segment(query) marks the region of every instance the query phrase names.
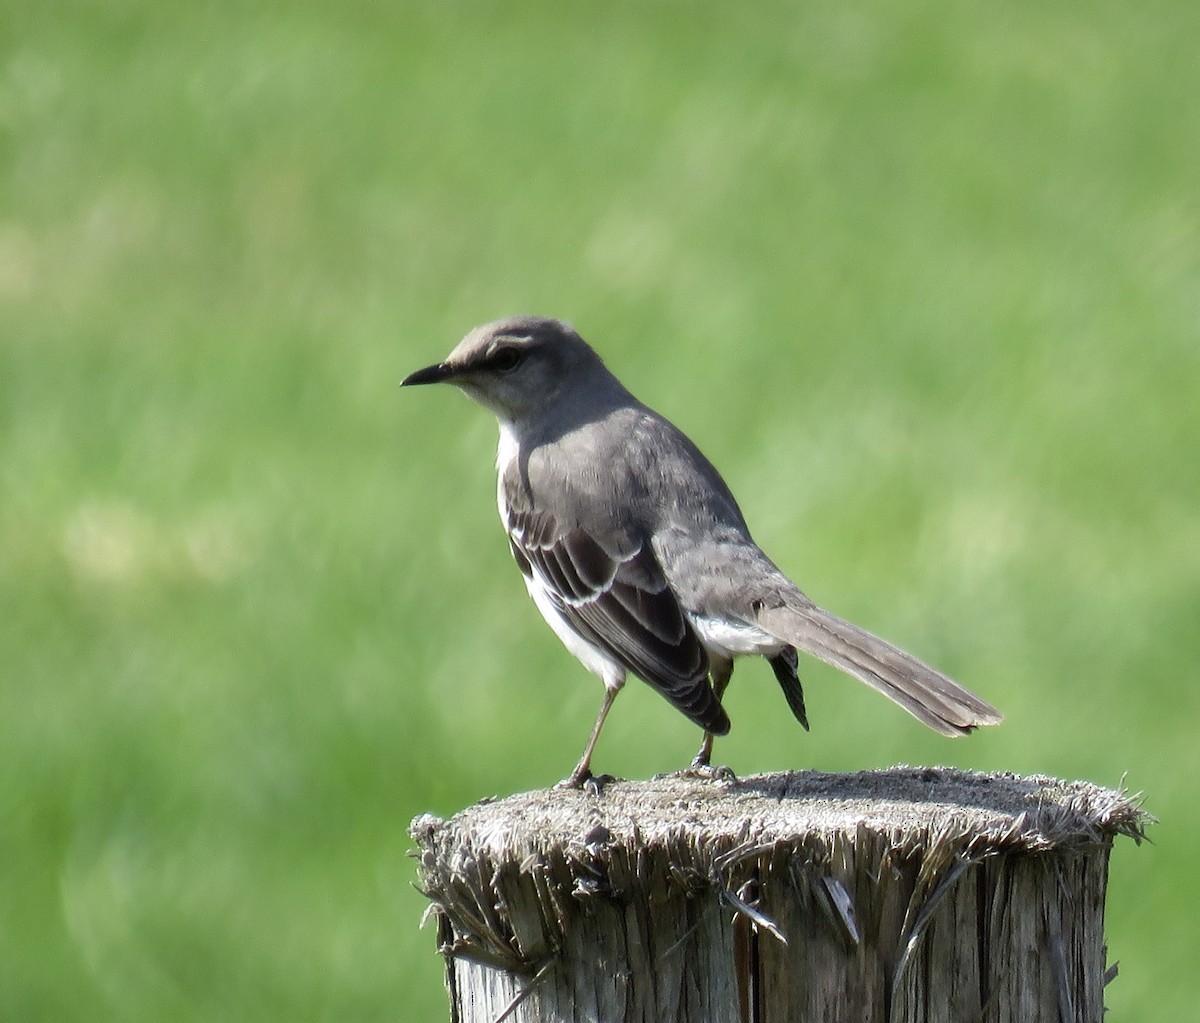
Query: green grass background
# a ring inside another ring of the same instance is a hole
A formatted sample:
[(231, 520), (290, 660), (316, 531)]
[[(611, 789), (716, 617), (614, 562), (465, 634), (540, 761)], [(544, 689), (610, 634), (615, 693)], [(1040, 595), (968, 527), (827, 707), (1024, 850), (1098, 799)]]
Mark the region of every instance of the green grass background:
[[(735, 728), (717, 754), (738, 772), (805, 767), (840, 771), (909, 762), (1056, 774), (1145, 791), (1155, 844), (1120, 843), (1114, 856), (1107, 931), (1122, 973), (1106, 994), (1115, 1021), (1194, 1018), (1197, 1003), (1200, 551), (1200, 7), (1193, 2), (813, 3), (552, 2), (5, 2), (0, 18), (0, 1021), (444, 1019), (446, 1000), (407, 849), (409, 818), (556, 781), (574, 764), (601, 695), (529, 606), (494, 517), (492, 420), (450, 391), (399, 392), (400, 377), (441, 357), (475, 323), (522, 310), (570, 318), (639, 395), (679, 422), (726, 473), (763, 545), (820, 601), (944, 666), (1007, 711), (1003, 727), (950, 743), (836, 673), (806, 662), (812, 735), (789, 720), (766, 665), (744, 664), (728, 697)], [(700, 736), (640, 683), (622, 695), (597, 754), (598, 768), (634, 778), (684, 765)]]

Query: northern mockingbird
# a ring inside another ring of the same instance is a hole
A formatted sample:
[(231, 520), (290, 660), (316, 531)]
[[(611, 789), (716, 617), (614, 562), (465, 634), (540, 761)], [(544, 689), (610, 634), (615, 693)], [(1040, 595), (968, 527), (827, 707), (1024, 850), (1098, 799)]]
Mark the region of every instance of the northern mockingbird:
[(552, 319), (522, 316), (482, 325), (469, 333), (442, 362), (407, 376), (402, 385), (452, 383), (497, 416), (500, 433), (497, 458), (499, 513), (529, 594), (544, 618), (572, 654), (605, 682), (604, 700), (580, 760), (564, 785), (578, 786), (591, 777), (590, 760), (608, 711), (630, 672), (647, 682), (706, 732), (692, 769), (709, 771), (713, 736), (726, 734), (731, 726), (721, 701), (737, 656), (756, 654), (768, 659), (794, 717), (808, 729), (796, 650), (808, 653), (878, 689), (931, 728), (951, 737), (1003, 720), (997, 710), (941, 673), (894, 646), (815, 605), (756, 545), (730, 489), (715, 468), (679, 429), (631, 395), (588, 344), (568, 325)]

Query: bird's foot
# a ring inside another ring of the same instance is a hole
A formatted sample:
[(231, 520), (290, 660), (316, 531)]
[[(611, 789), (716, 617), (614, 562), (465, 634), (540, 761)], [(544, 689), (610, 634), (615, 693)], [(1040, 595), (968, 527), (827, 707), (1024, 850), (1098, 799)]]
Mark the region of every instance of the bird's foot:
[(690, 766), (674, 774), (678, 777), (711, 781), (736, 782), (737, 778), (732, 769), (724, 765), (713, 765), (697, 756)]
[(614, 776), (606, 774), (598, 775), (593, 774), (588, 768), (581, 772), (577, 770), (554, 786), (555, 790), (580, 790), (595, 796), (601, 795), (605, 786), (616, 780)]

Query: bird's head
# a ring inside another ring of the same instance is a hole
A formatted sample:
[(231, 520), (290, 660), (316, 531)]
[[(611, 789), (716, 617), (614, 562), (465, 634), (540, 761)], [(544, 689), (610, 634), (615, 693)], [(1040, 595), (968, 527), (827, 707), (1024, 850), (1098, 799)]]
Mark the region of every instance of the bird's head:
[(453, 384), (475, 401), (492, 411), (501, 421), (513, 423), (526, 420), (551, 407), (569, 388), (585, 386), (594, 371), (606, 372), (598, 355), (570, 326), (558, 320), (531, 316), (518, 316), (486, 324), (471, 330), (443, 361), (411, 374), (401, 382), (406, 386), (445, 382)]

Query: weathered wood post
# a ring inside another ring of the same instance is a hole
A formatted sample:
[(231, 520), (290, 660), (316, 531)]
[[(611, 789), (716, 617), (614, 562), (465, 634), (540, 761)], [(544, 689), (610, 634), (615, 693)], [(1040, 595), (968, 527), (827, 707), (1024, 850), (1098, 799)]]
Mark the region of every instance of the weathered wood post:
[(715, 783), (672, 776), (645, 782), (613, 782), (599, 792), (545, 790), (472, 806), (447, 821), (424, 815), (413, 822), (422, 886), (437, 922), (454, 1023), (596, 1021), (600, 1023), (734, 1021), (951, 1021), (1101, 1023), (1107, 970), (1103, 928), (1108, 859), (1114, 835), (1140, 837), (1148, 818), (1124, 795), (1088, 784), (941, 769), (893, 769), (852, 775), (797, 772)]

